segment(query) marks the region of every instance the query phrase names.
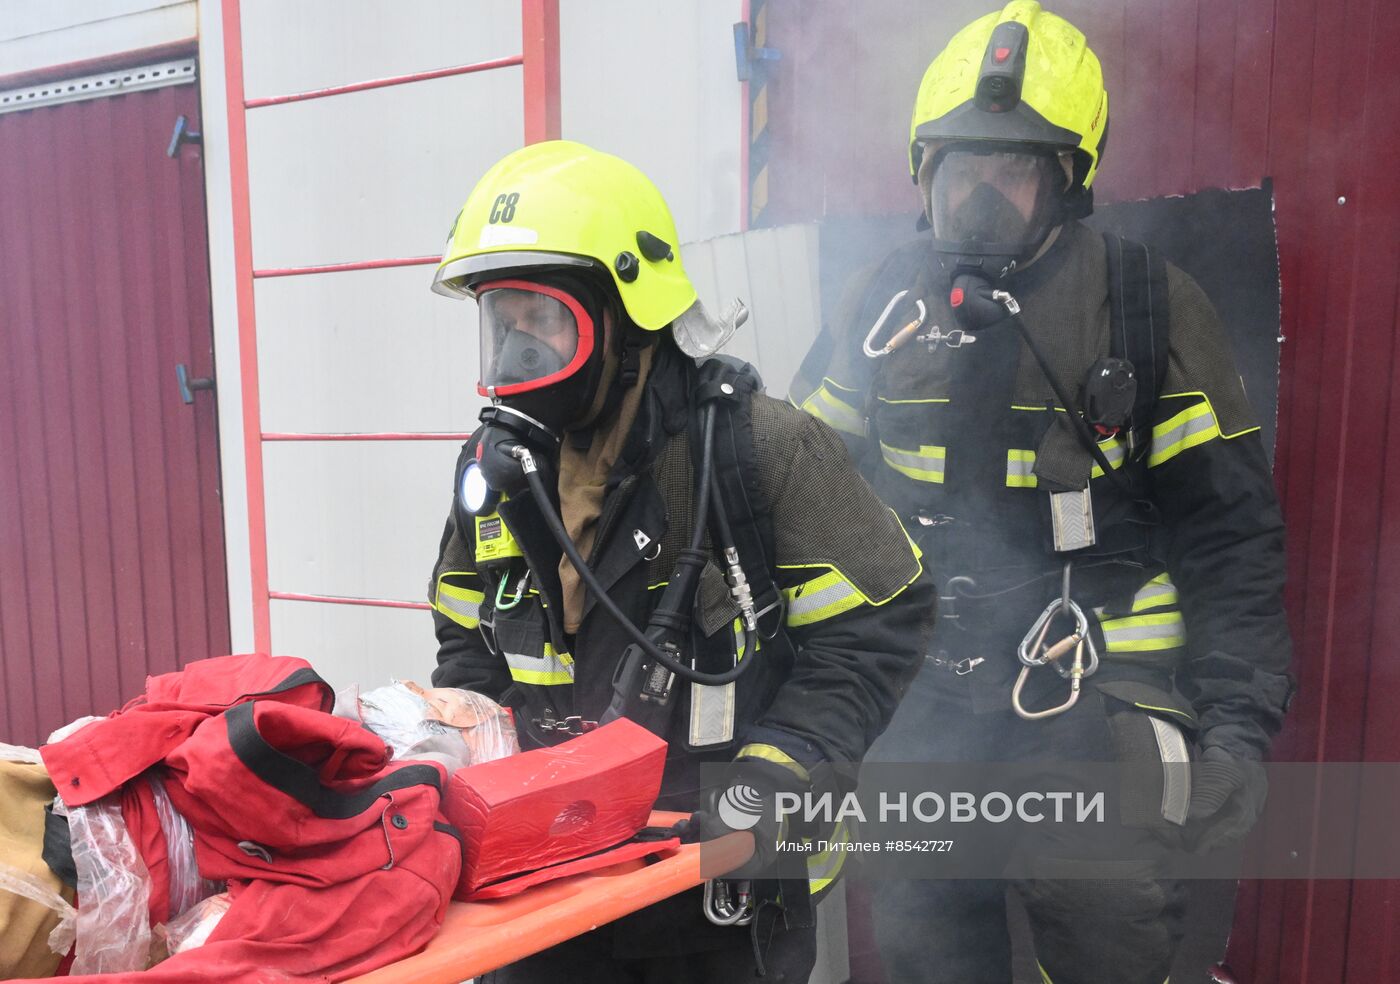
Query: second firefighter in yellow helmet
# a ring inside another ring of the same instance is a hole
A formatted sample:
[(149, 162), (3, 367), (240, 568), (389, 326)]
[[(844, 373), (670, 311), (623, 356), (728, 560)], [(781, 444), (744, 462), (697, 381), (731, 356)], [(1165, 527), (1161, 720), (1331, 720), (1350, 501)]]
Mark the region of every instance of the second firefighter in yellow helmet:
[(1060, 223), (1087, 215), (1092, 208), (1092, 186), (1107, 138), (1108, 102), (1100, 65), (1080, 31), (1033, 0), (1015, 0), (1000, 11), (986, 15), (959, 31), (927, 69), (919, 89), (910, 126), (910, 170), (921, 189), (935, 245), (947, 269), (962, 268), (995, 280), (1031, 260)]

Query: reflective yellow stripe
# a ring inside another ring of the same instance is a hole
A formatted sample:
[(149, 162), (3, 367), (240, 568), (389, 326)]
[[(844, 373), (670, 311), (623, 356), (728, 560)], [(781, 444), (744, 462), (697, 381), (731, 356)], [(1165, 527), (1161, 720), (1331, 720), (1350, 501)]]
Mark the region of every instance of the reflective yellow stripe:
[(453, 572), (442, 574), (438, 580), (436, 597), (433, 604), (436, 610), (455, 622), (469, 629), (478, 628), (480, 621), (480, 607), (484, 599), (484, 593), (448, 583), (447, 578), (454, 577), (478, 577), (472, 572)]
[[(743, 622), (741, 618), (736, 618), (733, 622), (733, 627), (735, 642), (735, 653), (736, 663), (744, 658), (746, 651), (746, 636)], [(761, 648), (761, 645), (756, 645), (756, 649)]]
[(1131, 611), (1135, 613), (1176, 605), (1179, 601), (1177, 590), (1167, 574), (1163, 573), (1155, 577), (1140, 588), (1134, 598)]
[(810, 776), (807, 769), (780, 749), (773, 745), (762, 743), (752, 743), (741, 747), (735, 756), (736, 760), (745, 758), (758, 759), (778, 764), (788, 769), (798, 776), (802, 781), (810, 782)]
[(1150, 652), (1182, 647), (1186, 641), (1185, 627), (1181, 612), (1174, 611), (1132, 616), (1101, 621), (1107, 650), (1111, 652)]
[[(817, 853), (809, 857), (807, 865), (810, 894), (816, 895), (832, 884), (838, 876), (844, 864), (846, 851), (831, 846), (827, 851)], [(839, 821), (828, 839), (833, 845), (850, 842), (850, 835), (844, 821)]]
[[(1120, 469), (1126, 457), (1126, 443), (1116, 438), (1111, 438), (1098, 443), (1110, 465), (1115, 471)], [(1104, 476), (1103, 468), (1096, 463), (1091, 469), (1091, 479)]]
[(801, 408), (829, 425), (835, 430), (859, 437), (865, 436), (865, 418), (859, 410), (836, 395), (836, 390), (855, 395), (856, 391), (846, 389), (828, 379), (824, 379), (817, 390), (801, 404)]
[(915, 480), (933, 483), (943, 483), (946, 454), (946, 448), (940, 446), (922, 445), (916, 450), (899, 449), (880, 442), (881, 451), (885, 462), (893, 469)]
[(1037, 488), (1038, 480), (1033, 471), (1036, 455), (1035, 451), (1022, 449), (1009, 449), (1007, 453), (1007, 469), (1006, 486), (1014, 488)]
[(567, 685), (573, 683), (572, 658), (568, 653), (556, 652), (551, 644), (545, 642), (543, 656), (503, 652), (513, 680), (521, 683), (542, 686)]
[(1185, 451), (1221, 436), (1217, 422), (1209, 402), (1203, 401), (1192, 406), (1153, 428), (1152, 449), (1148, 461), (1148, 467), (1156, 467)]
[(783, 589), (788, 602), (786, 624), (791, 628), (810, 624), (836, 616), (863, 604), (864, 600), (855, 587), (836, 570), (829, 570), (824, 574), (792, 588)]

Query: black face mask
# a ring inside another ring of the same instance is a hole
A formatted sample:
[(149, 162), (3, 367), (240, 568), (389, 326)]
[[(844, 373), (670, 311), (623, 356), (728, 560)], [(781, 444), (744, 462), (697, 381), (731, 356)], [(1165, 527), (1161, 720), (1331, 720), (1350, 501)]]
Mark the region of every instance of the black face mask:
[(973, 243), (988, 247), (1010, 242), (1018, 242), (1028, 238), (1027, 222), (1017, 207), (998, 188), (983, 182), (961, 203), (950, 218), (946, 230), (940, 230), (940, 238)]
[(499, 385), (525, 382), (562, 371), (567, 363), (554, 349), (526, 331), (509, 331), (502, 343), (497, 360), (496, 378)]
[[(1055, 152), (1002, 145), (953, 145), (941, 150), (932, 163), (931, 175), (924, 184), (926, 213), (932, 228), (933, 245), (950, 280), (963, 273), (975, 273), (991, 281), (1000, 280), (1036, 254), (1057, 222), (1064, 220), (1060, 204), (1065, 177)], [(1029, 218), (1001, 189), (1016, 188), (1032, 193)]]
[[(497, 398), (497, 404), (523, 413), (560, 435), (586, 415), (593, 403), (604, 374), (607, 344), (604, 313), (608, 305), (605, 290), (588, 277), (569, 273), (557, 273), (534, 278), (540, 283), (563, 290), (578, 300), (591, 318), (599, 335), (586, 364), (567, 378), (544, 388)], [(527, 332), (510, 331), (502, 341), (496, 367), (502, 383), (535, 379), (563, 370), (567, 361), (553, 348)]]

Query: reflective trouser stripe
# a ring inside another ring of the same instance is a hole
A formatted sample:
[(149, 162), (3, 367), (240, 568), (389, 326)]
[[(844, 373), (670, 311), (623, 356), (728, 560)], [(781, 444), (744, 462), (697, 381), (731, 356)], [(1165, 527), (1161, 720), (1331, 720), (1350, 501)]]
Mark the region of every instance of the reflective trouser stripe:
[(1179, 600), (1177, 590), (1167, 574), (1163, 573), (1145, 584), (1135, 595), (1132, 606), (1132, 612), (1136, 613), (1152, 609), (1165, 607), (1177, 604)]
[(1184, 620), (1179, 610), (1158, 613), (1138, 615), (1101, 621), (1101, 627), (1105, 637), (1106, 649), (1110, 652), (1150, 652), (1182, 647), (1186, 641)]
[(513, 680), (521, 683), (542, 686), (568, 685), (573, 682), (572, 657), (566, 653), (556, 653), (551, 644), (545, 643), (543, 656), (534, 656), (507, 652), (503, 652)]
[(892, 469), (918, 481), (943, 484), (946, 455), (946, 448), (939, 446), (924, 445), (915, 450), (908, 450), (896, 448), (881, 442), (880, 446), (884, 460)]
[(1220, 431), (1209, 402), (1203, 401), (1179, 413), (1162, 423), (1154, 426), (1152, 436), (1152, 449), (1148, 459), (1148, 467), (1156, 467), (1183, 452), (1220, 436)]
[(824, 380), (819, 388), (801, 404), (801, 409), (805, 410), (823, 421), (836, 430), (859, 437), (865, 436), (865, 420), (860, 411), (837, 396), (828, 380)]
[[(815, 895), (826, 889), (839, 875), (844, 863), (846, 851), (833, 845), (826, 851), (817, 853), (809, 857), (807, 865), (810, 894)], [(831, 845), (843, 844), (850, 841), (850, 835), (843, 820), (835, 826), (829, 838)]]
[(1033, 472), (1036, 455), (1035, 451), (1022, 449), (1009, 449), (1007, 453), (1007, 467), (1006, 486), (1014, 488), (1036, 488), (1038, 484), (1037, 476)]
[(485, 598), (483, 593), (448, 583), (445, 578), (452, 575), (444, 575), (439, 578), (434, 606), (441, 613), (458, 624), (470, 629), (478, 628), (480, 620), (480, 607)]
[(792, 588), (784, 589), (784, 593), (788, 600), (786, 623), (789, 627), (797, 627), (810, 624), (830, 618), (855, 608), (863, 603), (863, 598), (851, 583), (837, 571), (832, 570), (820, 576)]

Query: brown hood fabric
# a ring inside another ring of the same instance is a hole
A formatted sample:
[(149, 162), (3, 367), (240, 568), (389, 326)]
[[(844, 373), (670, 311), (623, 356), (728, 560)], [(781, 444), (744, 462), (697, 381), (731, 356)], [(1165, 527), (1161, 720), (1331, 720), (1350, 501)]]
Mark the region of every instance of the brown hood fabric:
[[(576, 449), (566, 438), (560, 453), (558, 488), (561, 514), (566, 530), (584, 558), (589, 558), (594, 545), (598, 522), (607, 488), (607, 479), (623, 448), (637, 415), (650, 372), (655, 346), (641, 350), (637, 382), (626, 392), (615, 416), (594, 437), (587, 449)], [(566, 555), (561, 558), (559, 568), (563, 599), (564, 627), (567, 633), (576, 633), (581, 623), (586, 587)]]

